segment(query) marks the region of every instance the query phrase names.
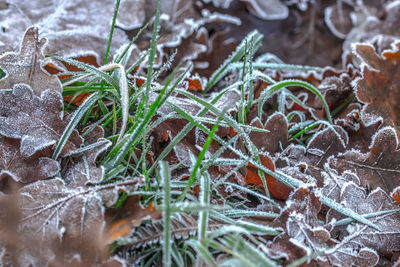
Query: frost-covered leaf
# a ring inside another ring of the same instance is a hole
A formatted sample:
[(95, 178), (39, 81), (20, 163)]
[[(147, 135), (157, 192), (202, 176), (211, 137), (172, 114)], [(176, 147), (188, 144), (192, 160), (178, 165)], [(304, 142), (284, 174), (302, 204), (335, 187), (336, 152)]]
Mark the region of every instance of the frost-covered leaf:
[(59, 170), (59, 165), (57, 161), (51, 159), (51, 151), (42, 150), (29, 157), (23, 156), (20, 151), (20, 141), (16, 139), (6, 138), (0, 136), (0, 179), (10, 176), (17, 182), (26, 183), (48, 178), (56, 175)]
[(45, 51), (47, 41), (43, 38), (39, 39), (38, 27), (29, 27), (26, 31), (20, 46), (19, 52), (7, 52), (0, 56), (0, 67), (5, 71), (6, 75), (4, 78), (0, 79), (0, 89), (9, 89), (13, 88), (13, 85), (19, 83), (24, 83), (30, 85), (36, 95), (40, 96), (42, 92), (47, 89), (51, 89), (61, 93), (62, 89), (61, 84), (57, 77), (49, 75), (43, 68), (44, 60), (44, 49)]
[(60, 179), (56, 178), (48, 181), (39, 181), (28, 185), (20, 190), (20, 194), (21, 222), (20, 226), (21, 234), (34, 235), (47, 245), (52, 245), (56, 249), (59, 247), (62, 240), (66, 241), (65, 246), (73, 248), (72, 251), (80, 252), (90, 248), (80, 246), (90, 240), (95, 244), (101, 242), (104, 223), (104, 210), (101, 199), (95, 190), (82, 188), (72, 189), (66, 187), (64, 182)]
[(355, 51), (365, 63), (363, 67), (362, 78), (358, 80), (356, 87), (357, 96), (360, 101), (365, 104), (361, 117), (366, 125), (370, 125), (379, 120), (383, 120), (383, 124), (396, 127), (400, 125), (400, 113), (398, 109), (399, 106), (397, 102), (400, 96), (400, 77), (399, 73), (400, 67), (399, 61), (400, 57), (400, 43), (396, 43), (393, 47), (393, 50), (383, 52), (381, 55), (377, 54), (373, 46), (369, 44), (359, 44), (355, 45)]
[(351, 150), (330, 159), (329, 162), (329, 167), (336, 169), (340, 174), (346, 171), (350, 171), (356, 174), (360, 179), (361, 185), (364, 186), (368, 185), (372, 189), (379, 187), (383, 188), (385, 192), (389, 194), (395, 188), (400, 185), (400, 154), (398, 138), (396, 130), (390, 127), (386, 127), (379, 130), (375, 135), (370, 145), (368, 153), (361, 153), (355, 150)]
[[(277, 167), (296, 166), (304, 169), (305, 174), (307, 174), (317, 179), (317, 184), (322, 186), (323, 182), (322, 172), (324, 169), (324, 165), (330, 156), (339, 154), (345, 150), (345, 148), (339, 138), (331, 128), (326, 128), (318, 133), (310, 140), (308, 145), (306, 148), (298, 145), (288, 147), (287, 151), (281, 156), (277, 162)], [(340, 126), (334, 126), (335, 131), (339, 134), (344, 143), (348, 144), (348, 137), (346, 132)]]
[[(5, 11), (11, 17), (16, 13), (24, 18), (25, 26), (24, 30), (35, 23), (40, 29), (40, 36), (48, 39), (49, 45), (46, 51), (49, 55), (62, 52), (64, 56), (77, 57), (81, 56), (94, 55), (100, 65), (105, 57), (105, 47), (107, 47), (108, 35), (110, 28), (110, 21), (112, 17), (115, 4), (113, 1), (102, 0), (100, 1), (84, 1), (80, 0), (64, 1), (47, 0), (38, 2), (34, 1), (15, 1), (13, 0)], [(113, 40), (112, 51), (128, 41), (126, 34), (120, 29), (116, 28), (113, 35)], [(9, 44), (11, 47), (16, 45), (15, 43), (11, 44), (12, 40), (6, 39), (8, 35), (0, 35), (3, 42)], [(4, 25), (9, 24), (6, 17), (3, 21)], [(5, 29), (6, 33), (11, 26)]]
[[(340, 244), (350, 246), (354, 248), (368, 247), (377, 251), (383, 255), (390, 254), (400, 249), (400, 214), (397, 212), (369, 218), (371, 221), (379, 227), (379, 231), (368, 226), (357, 223), (353, 223), (347, 226), (338, 226), (337, 230), (341, 231)], [(398, 205), (380, 188), (374, 190), (369, 194), (361, 187), (352, 182), (347, 182), (343, 187), (340, 193), (340, 200), (346, 207), (358, 212), (360, 214), (368, 214), (398, 208)], [(339, 219), (343, 217), (332, 209), (328, 214), (328, 221), (334, 218)]]
[(120, 191), (130, 192), (134, 190), (140, 181), (139, 179), (129, 179), (119, 183), (93, 187), (77, 187), (71, 188), (66, 185), (62, 179), (54, 178), (56, 179), (40, 181), (27, 185), (19, 190), (19, 195), (20, 199), (18, 203), (21, 211), (20, 217), (19, 234), (25, 235), (34, 239), (37, 239), (43, 249), (51, 251), (56, 254), (62, 252), (59, 260), (67, 264), (71, 264), (77, 260), (79, 264), (82, 262), (98, 263), (104, 253), (105, 246), (103, 232), (105, 223), (104, 220), (104, 209), (103, 204), (112, 205), (116, 202)]
[(305, 188), (299, 188), (291, 197), (287, 202), (287, 205), (278, 218), (274, 222), (276, 225), (284, 227), (284, 232), (266, 245), (262, 249), (273, 258), (283, 258), (289, 263), (304, 256), (310, 256), (314, 253), (320, 253), (320, 255), (313, 260), (319, 265), (331, 264), (328, 266), (374, 266), (377, 262), (379, 258), (375, 251), (371, 249), (362, 247), (352, 247), (345, 244), (335, 247), (331, 250), (327, 250), (334, 244), (329, 231), (319, 224), (318, 219), (318, 214), (321, 208), (321, 203), (315, 195)]
[(87, 151), (77, 154), (80, 155), (79, 159), (74, 159), (74, 164), (69, 168), (68, 168), (63, 176), (65, 182), (69, 188), (72, 188), (85, 185), (88, 183), (95, 184), (99, 183), (103, 180), (104, 176), (104, 168), (101, 166), (97, 167), (96, 161), (99, 155), (107, 149), (111, 144), (111, 142), (103, 137), (104, 135), (104, 129), (98, 126), (85, 136), (85, 141), (84, 143), (85, 147), (96, 145), (95, 147)]
[(275, 20), (284, 19), (288, 17), (289, 11), (287, 6), (283, 4), (280, 0), (240, 0), (246, 3), (249, 9), (253, 14), (262, 19), (269, 20)]
[[(33, 92), (29, 85), (21, 84), (14, 85), (12, 93), (0, 93), (0, 134), (10, 138), (14, 138), (21, 139), (20, 151), (23, 156), (31, 156), (37, 152), (45, 148), (53, 145), (58, 141), (68, 123), (62, 120), (63, 114), (62, 98), (59, 92), (49, 89), (42, 92), (40, 97), (33, 94)], [(76, 130), (74, 129), (63, 150), (63, 153), (81, 146), (82, 141)]]
[(288, 145), (288, 123), (286, 118), (283, 114), (279, 113), (275, 113), (269, 117), (263, 126), (258, 118), (254, 119), (250, 124), (252, 126), (270, 131), (268, 133), (262, 132), (252, 131), (249, 135), (250, 139), (259, 149), (270, 153), (270, 155), (274, 155), (279, 152), (282, 152)]

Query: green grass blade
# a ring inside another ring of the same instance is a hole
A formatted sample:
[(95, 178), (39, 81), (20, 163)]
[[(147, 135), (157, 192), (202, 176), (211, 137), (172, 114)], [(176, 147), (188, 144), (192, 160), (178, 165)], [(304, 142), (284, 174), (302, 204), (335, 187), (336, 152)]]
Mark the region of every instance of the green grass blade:
[(95, 94), (90, 95), (75, 112), (72, 117), (65, 129), (58, 142), (56, 146), (53, 154), (52, 159), (56, 160), (59, 156), (73, 130), (75, 129), (79, 122), (85, 114), (91, 107), (100, 97), (101, 96), (97, 93), (93, 93)]
[(116, 0), (116, 2), (113, 17), (111, 25), (107, 47), (105, 55), (104, 64), (107, 64), (110, 50), (112, 41), (113, 34), (115, 26), (115, 24), (119, 8), (120, 2), (120, 0)]
[(246, 38), (241, 42), (233, 53), (211, 76), (204, 90), (205, 91), (207, 91), (213, 86), (220, 80), (221, 80), (226, 73), (226, 69), (228, 68), (230, 64), (235, 62), (239, 60), (244, 56), (246, 43), (250, 42), (250, 40), (254, 39), (254, 44), (253, 53), (257, 53), (256, 52), (260, 46), (263, 38), (263, 35), (259, 33), (259, 32), (255, 30), (248, 34)]
[(170, 204), (171, 204), (170, 191), (170, 171), (168, 163), (163, 160), (160, 164), (160, 173), (161, 179), (163, 183), (163, 191), (164, 195), (163, 204), (163, 246), (163, 266), (167, 266), (167, 267), (171, 266), (171, 223), (170, 219), (171, 215)]

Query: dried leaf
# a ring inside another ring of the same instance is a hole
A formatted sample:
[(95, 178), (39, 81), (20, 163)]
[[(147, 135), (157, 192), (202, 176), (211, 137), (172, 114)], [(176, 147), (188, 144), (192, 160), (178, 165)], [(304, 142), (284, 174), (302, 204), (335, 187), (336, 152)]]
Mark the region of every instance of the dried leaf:
[[(54, 90), (50, 89), (43, 91), (40, 97), (34, 95), (30, 86), (22, 84), (14, 85), (12, 93), (0, 93), (0, 134), (10, 138), (14, 138), (21, 139), (21, 145), (20, 150), (22, 155), (28, 157), (45, 148), (54, 145), (59, 139), (63, 132), (68, 122), (62, 120), (63, 114), (62, 98), (60, 94)], [(63, 153), (75, 149), (81, 145), (82, 139), (74, 129), (63, 150)]]
[(97, 184), (103, 181), (104, 175), (104, 167), (97, 167), (96, 161), (99, 155), (105, 151), (111, 144), (111, 142), (103, 137), (104, 135), (104, 129), (98, 126), (85, 136), (85, 146), (89, 146), (98, 143), (98, 145), (91, 149), (82, 153), (79, 159), (74, 159), (74, 164), (68, 168), (63, 176), (66, 184), (70, 188), (78, 187), (79, 186), (83, 186), (89, 183), (93, 184)]
[(58, 162), (51, 159), (51, 151), (42, 150), (29, 157), (23, 156), (20, 151), (20, 141), (16, 139), (5, 138), (0, 136), (0, 180), (7, 176), (11, 176), (16, 182), (27, 183), (48, 178), (57, 174), (60, 168)]
[(369, 152), (364, 154), (354, 150), (347, 151), (329, 160), (329, 167), (336, 169), (340, 173), (347, 171), (353, 172), (360, 177), (361, 185), (364, 186), (368, 185), (370, 188), (374, 189), (380, 187), (389, 194), (395, 188), (400, 184), (399, 174), (400, 172), (400, 151), (398, 147), (398, 138), (395, 129), (390, 127), (386, 127), (379, 130), (375, 135), (369, 148)]
[(382, 119), (384, 125), (396, 126), (400, 125), (400, 120), (397, 101), (399, 99), (400, 93), (399, 87), (400, 79), (399, 73), (400, 43), (394, 44), (394, 49), (389, 51), (385, 51), (382, 55), (378, 55), (370, 44), (358, 44), (354, 47), (356, 52), (367, 65), (364, 65), (362, 75), (362, 79), (358, 80), (356, 88), (357, 97), (361, 102), (366, 104), (361, 114), (361, 118), (367, 126), (372, 124)]
[(268, 152), (273, 156), (278, 153), (285, 149), (289, 145), (288, 136), (288, 123), (286, 118), (283, 114), (279, 113), (275, 113), (269, 117), (263, 126), (258, 118), (254, 119), (250, 124), (252, 126), (270, 131), (268, 133), (262, 132), (252, 131), (249, 135), (251, 141), (261, 150)]
[[(347, 226), (338, 226), (339, 230), (344, 232), (341, 244), (346, 244), (351, 247), (355, 248), (366, 247), (376, 250), (382, 255), (388, 255), (400, 249), (400, 215), (398, 212), (379, 216), (369, 219), (379, 227), (380, 231), (359, 223), (354, 223)], [(346, 205), (346, 207), (358, 212), (360, 214), (368, 214), (398, 208), (398, 205), (394, 203), (388, 195), (380, 188), (373, 190), (368, 196), (364, 189), (349, 181), (348, 183), (344, 184), (340, 196), (340, 202)], [(338, 219), (342, 218), (342, 216), (332, 209), (328, 214), (328, 222), (333, 218)]]
[(45, 51), (47, 41), (43, 38), (39, 39), (38, 27), (29, 27), (26, 31), (20, 46), (20, 52), (8, 52), (0, 56), (0, 67), (6, 72), (7, 76), (0, 80), (0, 89), (12, 89), (14, 84), (23, 83), (30, 85), (36, 95), (40, 96), (43, 91), (50, 89), (60, 92), (62, 91), (61, 83), (56, 76), (49, 75), (43, 68), (44, 62), (44, 49)]
[(331, 266), (375, 266), (379, 259), (375, 251), (368, 248), (357, 246), (349, 246), (345, 243), (335, 246), (333, 250), (326, 250), (330, 247), (335, 244), (331, 238), (329, 231), (320, 225), (318, 221), (318, 214), (321, 208), (321, 203), (315, 195), (305, 188), (300, 188), (294, 192), (280, 216), (274, 221), (274, 225), (283, 226), (285, 231), (274, 239), (275, 240), (262, 249), (274, 258), (285, 258), (289, 263), (304, 256), (309, 256), (314, 252), (321, 252), (325, 250), (327, 251), (313, 260), (317, 266), (328, 264)]
[[(293, 189), (279, 181), (275, 178), (269, 175), (264, 173), (265, 179), (267, 184), (268, 190), (273, 197), (283, 200), (287, 200), (289, 196)], [(263, 184), (261, 178), (258, 173), (258, 170), (253, 164), (249, 163), (246, 169), (247, 171), (245, 179), (246, 184), (251, 184), (263, 187)], [(273, 162), (271, 158), (266, 154), (260, 154), (261, 164), (270, 170), (275, 172), (275, 167)]]

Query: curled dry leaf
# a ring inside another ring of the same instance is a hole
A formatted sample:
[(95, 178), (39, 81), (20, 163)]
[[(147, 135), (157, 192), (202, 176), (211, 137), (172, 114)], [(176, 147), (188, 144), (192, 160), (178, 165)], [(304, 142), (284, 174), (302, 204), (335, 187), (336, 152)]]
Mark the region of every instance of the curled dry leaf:
[(347, 151), (329, 160), (329, 166), (335, 169), (340, 173), (347, 171), (351, 171), (359, 176), (362, 187), (367, 185), (373, 189), (380, 187), (388, 194), (400, 184), (399, 174), (400, 176), (400, 154), (398, 137), (395, 129), (390, 127), (386, 127), (379, 130), (375, 135), (369, 148), (369, 152), (365, 154), (355, 150)]
[(13, 85), (19, 83), (24, 83), (30, 85), (36, 95), (40, 96), (43, 91), (47, 89), (51, 89), (61, 93), (62, 89), (61, 84), (57, 77), (49, 75), (43, 68), (44, 60), (44, 52), (47, 41), (43, 38), (39, 38), (38, 27), (29, 27), (26, 31), (20, 46), (20, 52), (7, 52), (0, 56), (0, 68), (7, 74), (4, 78), (0, 80), (0, 89), (9, 89), (13, 88)]
[(140, 204), (140, 197), (136, 195), (134, 196), (129, 196), (120, 209), (116, 210), (110, 210), (106, 212), (107, 229), (106, 232), (106, 243), (110, 244), (116, 240), (128, 236), (134, 229), (140, 225), (142, 221), (151, 219), (152, 220), (160, 220), (162, 216), (162, 213), (156, 209), (152, 202), (147, 208), (142, 208)]
[(383, 124), (398, 127), (400, 124), (400, 111), (397, 101), (400, 97), (400, 66), (399, 62), (400, 56), (400, 43), (396, 43), (393, 50), (383, 52), (382, 55), (378, 55), (375, 51), (374, 47), (369, 44), (359, 44), (355, 45), (355, 51), (365, 63), (362, 74), (362, 79), (359, 79), (356, 86), (357, 97), (361, 102), (366, 104), (361, 114), (361, 118), (367, 126), (372, 124), (379, 120), (383, 120)]
[[(0, 134), (7, 137), (21, 139), (20, 151), (22, 155), (28, 157), (45, 148), (54, 145), (60, 138), (68, 122), (62, 120), (63, 114), (62, 98), (59, 92), (49, 89), (42, 92), (40, 97), (35, 96), (30, 86), (23, 84), (14, 85), (12, 93), (0, 93)], [(63, 150), (63, 153), (73, 150), (81, 146), (82, 140), (77, 131), (74, 129)]]

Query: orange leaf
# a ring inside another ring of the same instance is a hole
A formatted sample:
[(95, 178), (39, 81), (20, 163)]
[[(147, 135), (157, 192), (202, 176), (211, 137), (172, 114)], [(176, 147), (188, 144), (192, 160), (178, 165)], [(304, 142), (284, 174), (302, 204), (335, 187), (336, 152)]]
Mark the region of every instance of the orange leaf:
[[(283, 200), (287, 200), (289, 195), (293, 189), (290, 187), (282, 183), (273, 177), (265, 173), (264, 173), (269, 192), (275, 198)], [(246, 184), (252, 184), (264, 188), (261, 178), (258, 174), (258, 170), (253, 164), (249, 163), (247, 167)], [(270, 170), (274, 172), (275, 167), (273, 162), (270, 157), (265, 154), (260, 154), (261, 164)]]
[(188, 90), (191, 91), (202, 91), (203, 89), (200, 79), (195, 77), (196, 78), (187, 78), (184, 80), (188, 82)]

